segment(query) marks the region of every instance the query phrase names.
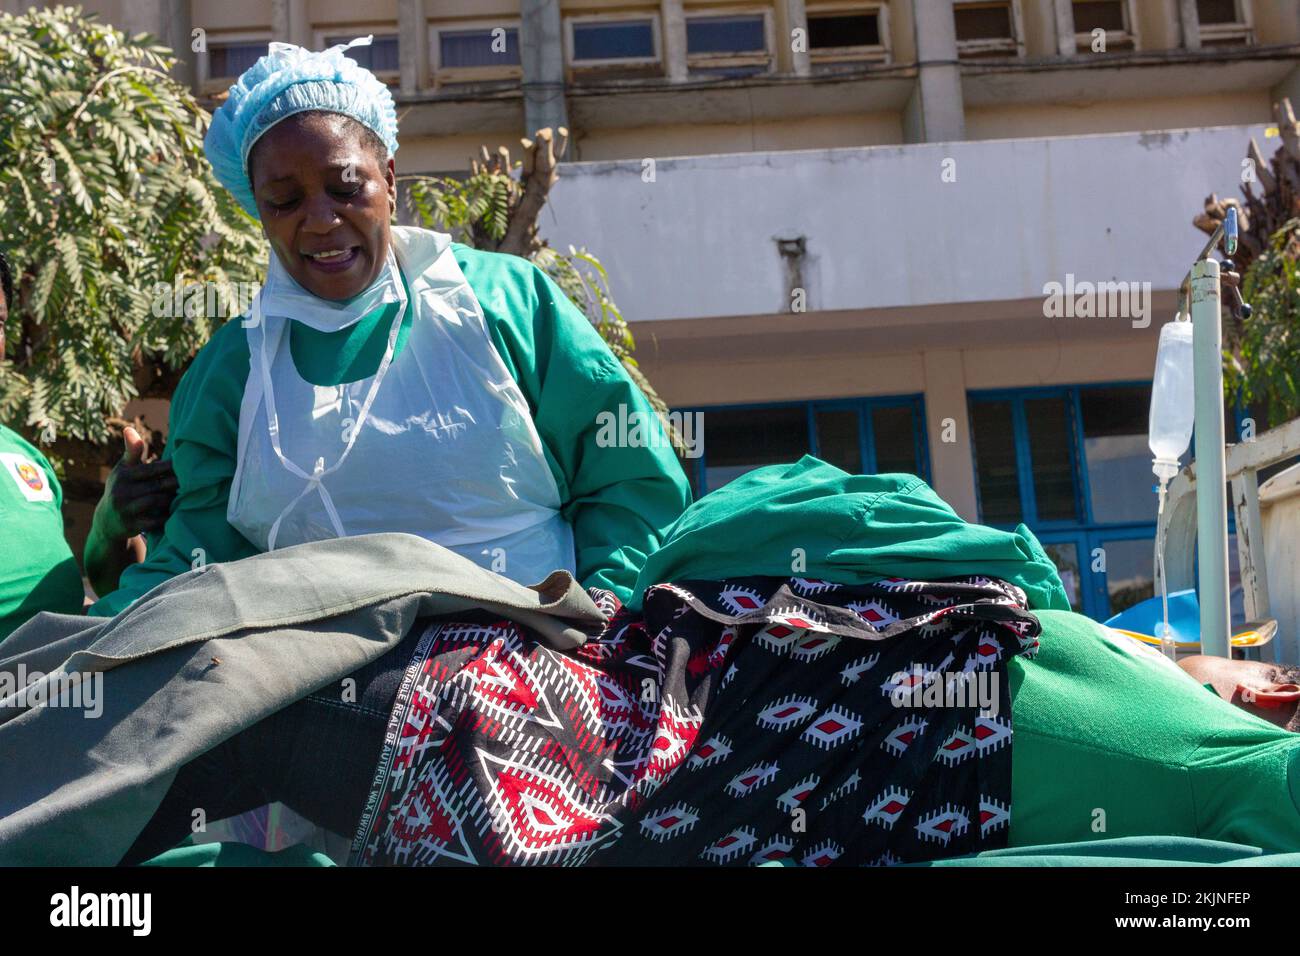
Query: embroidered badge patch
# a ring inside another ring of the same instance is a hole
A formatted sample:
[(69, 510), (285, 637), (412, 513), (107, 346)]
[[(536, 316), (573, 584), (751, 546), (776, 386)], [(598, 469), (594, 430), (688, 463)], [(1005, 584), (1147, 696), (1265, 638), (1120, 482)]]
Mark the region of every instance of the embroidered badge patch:
[(43, 469), (29, 458), (16, 453), (0, 453), (0, 466), (13, 480), (26, 499), (32, 502), (48, 502), (54, 499), (53, 490)]

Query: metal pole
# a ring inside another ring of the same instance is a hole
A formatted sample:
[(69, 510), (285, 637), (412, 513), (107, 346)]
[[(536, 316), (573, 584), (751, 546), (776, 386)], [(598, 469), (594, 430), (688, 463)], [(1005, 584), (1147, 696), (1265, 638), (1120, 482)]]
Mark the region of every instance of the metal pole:
[(1196, 261), (1191, 272), (1195, 397), (1195, 453), (1197, 512), (1197, 543), (1201, 649), (1203, 654), (1229, 657), (1230, 614), (1228, 600), (1228, 570), (1225, 438), (1223, 403), (1222, 346), (1219, 263), (1211, 258)]

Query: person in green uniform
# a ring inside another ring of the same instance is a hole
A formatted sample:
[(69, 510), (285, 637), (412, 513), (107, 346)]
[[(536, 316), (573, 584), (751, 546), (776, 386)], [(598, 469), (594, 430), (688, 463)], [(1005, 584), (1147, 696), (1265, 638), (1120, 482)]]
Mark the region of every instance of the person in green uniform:
[[(85, 595), (81, 572), (64, 535), (61, 486), (47, 458), (34, 446), (8, 427), (0, 425), (0, 528), (6, 544), (0, 551), (0, 642), (39, 611), (81, 614)], [(125, 431), (126, 452), (112, 473), (96, 512), (85, 550), (86, 573), (94, 589), (111, 591), (123, 569), (143, 554), (138, 532), (161, 527), (174, 491), (174, 477), (167, 463), (143, 463), (144, 443), (129, 426)], [(12, 273), (6, 257), (0, 252), (0, 361), (5, 355), (5, 326), (13, 293)]]
[[(261, 223), (270, 248), (267, 278), (248, 315), (219, 329), (196, 357), (173, 397), (167, 453), (180, 483), (175, 505), (147, 560), (122, 574), (121, 587), (92, 606), (91, 614), (115, 615), (161, 582), (192, 568), (329, 537), (397, 530), (423, 536), (520, 583), (533, 584), (562, 568), (627, 600), (642, 563), (691, 499), (686, 477), (650, 405), (591, 324), (543, 271), (520, 257), (472, 249), (436, 232), (390, 225), (396, 206), (396, 114), (388, 88), (336, 47), (316, 54), (289, 44), (276, 45), (239, 79), (214, 117), (204, 145), (217, 177)], [(600, 413), (650, 423), (640, 436), (609, 436)]]
[(1009, 843), (1013, 847), (1156, 835), (1185, 836), (1242, 844), (1276, 852), (1300, 852), (1300, 738), (1297, 708), (1300, 692), (1293, 669), (1265, 663), (1196, 656), (1173, 663), (1154, 649), (1078, 614), (1042, 609), (1039, 653), (1033, 659), (1015, 658), (1009, 664), (1013, 735), (1012, 806)]

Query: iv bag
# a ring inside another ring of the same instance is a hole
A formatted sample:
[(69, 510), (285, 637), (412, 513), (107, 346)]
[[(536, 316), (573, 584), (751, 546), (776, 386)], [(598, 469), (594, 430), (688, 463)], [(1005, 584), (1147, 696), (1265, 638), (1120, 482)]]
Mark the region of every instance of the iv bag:
[(1167, 323), (1161, 328), (1152, 392), (1149, 425), (1149, 445), (1154, 457), (1153, 472), (1163, 483), (1178, 473), (1180, 457), (1189, 449), (1194, 423), (1193, 338), (1192, 322), (1175, 320)]

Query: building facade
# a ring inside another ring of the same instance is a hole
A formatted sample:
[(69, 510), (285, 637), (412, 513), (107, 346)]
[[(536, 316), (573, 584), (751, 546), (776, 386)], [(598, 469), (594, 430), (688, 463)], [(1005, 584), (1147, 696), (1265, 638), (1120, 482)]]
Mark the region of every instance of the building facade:
[(376, 42), (353, 53), (393, 85), (401, 123), (400, 173), (464, 170), (470, 156), (551, 125), (570, 129), (568, 153), (541, 227), (554, 246), (585, 245), (609, 268), (615, 297), (632, 325), (641, 367), (673, 407), (703, 412), (702, 454), (684, 462), (699, 493), (753, 468), (811, 452), (851, 470), (920, 472), (965, 517), (1003, 527), (1027, 522), (1057, 559), (1076, 608), (1102, 618), (1150, 593), (1155, 504), (1145, 433), (1157, 330), (1174, 315), (1177, 286), (1205, 239), (1190, 223), (1207, 195), (1234, 196), (1253, 171), (1244, 159), (1251, 136), (1268, 156), (1278, 144), (1271, 105), (1286, 96), (1300, 107), (1300, 0), (734, 0), (387, 0), (363, 5), (336, 0), (100, 0), (85, 5), (121, 28), (155, 32), (185, 57), (177, 71), (203, 95), (218, 94), (276, 38), (318, 48), (370, 32)]

